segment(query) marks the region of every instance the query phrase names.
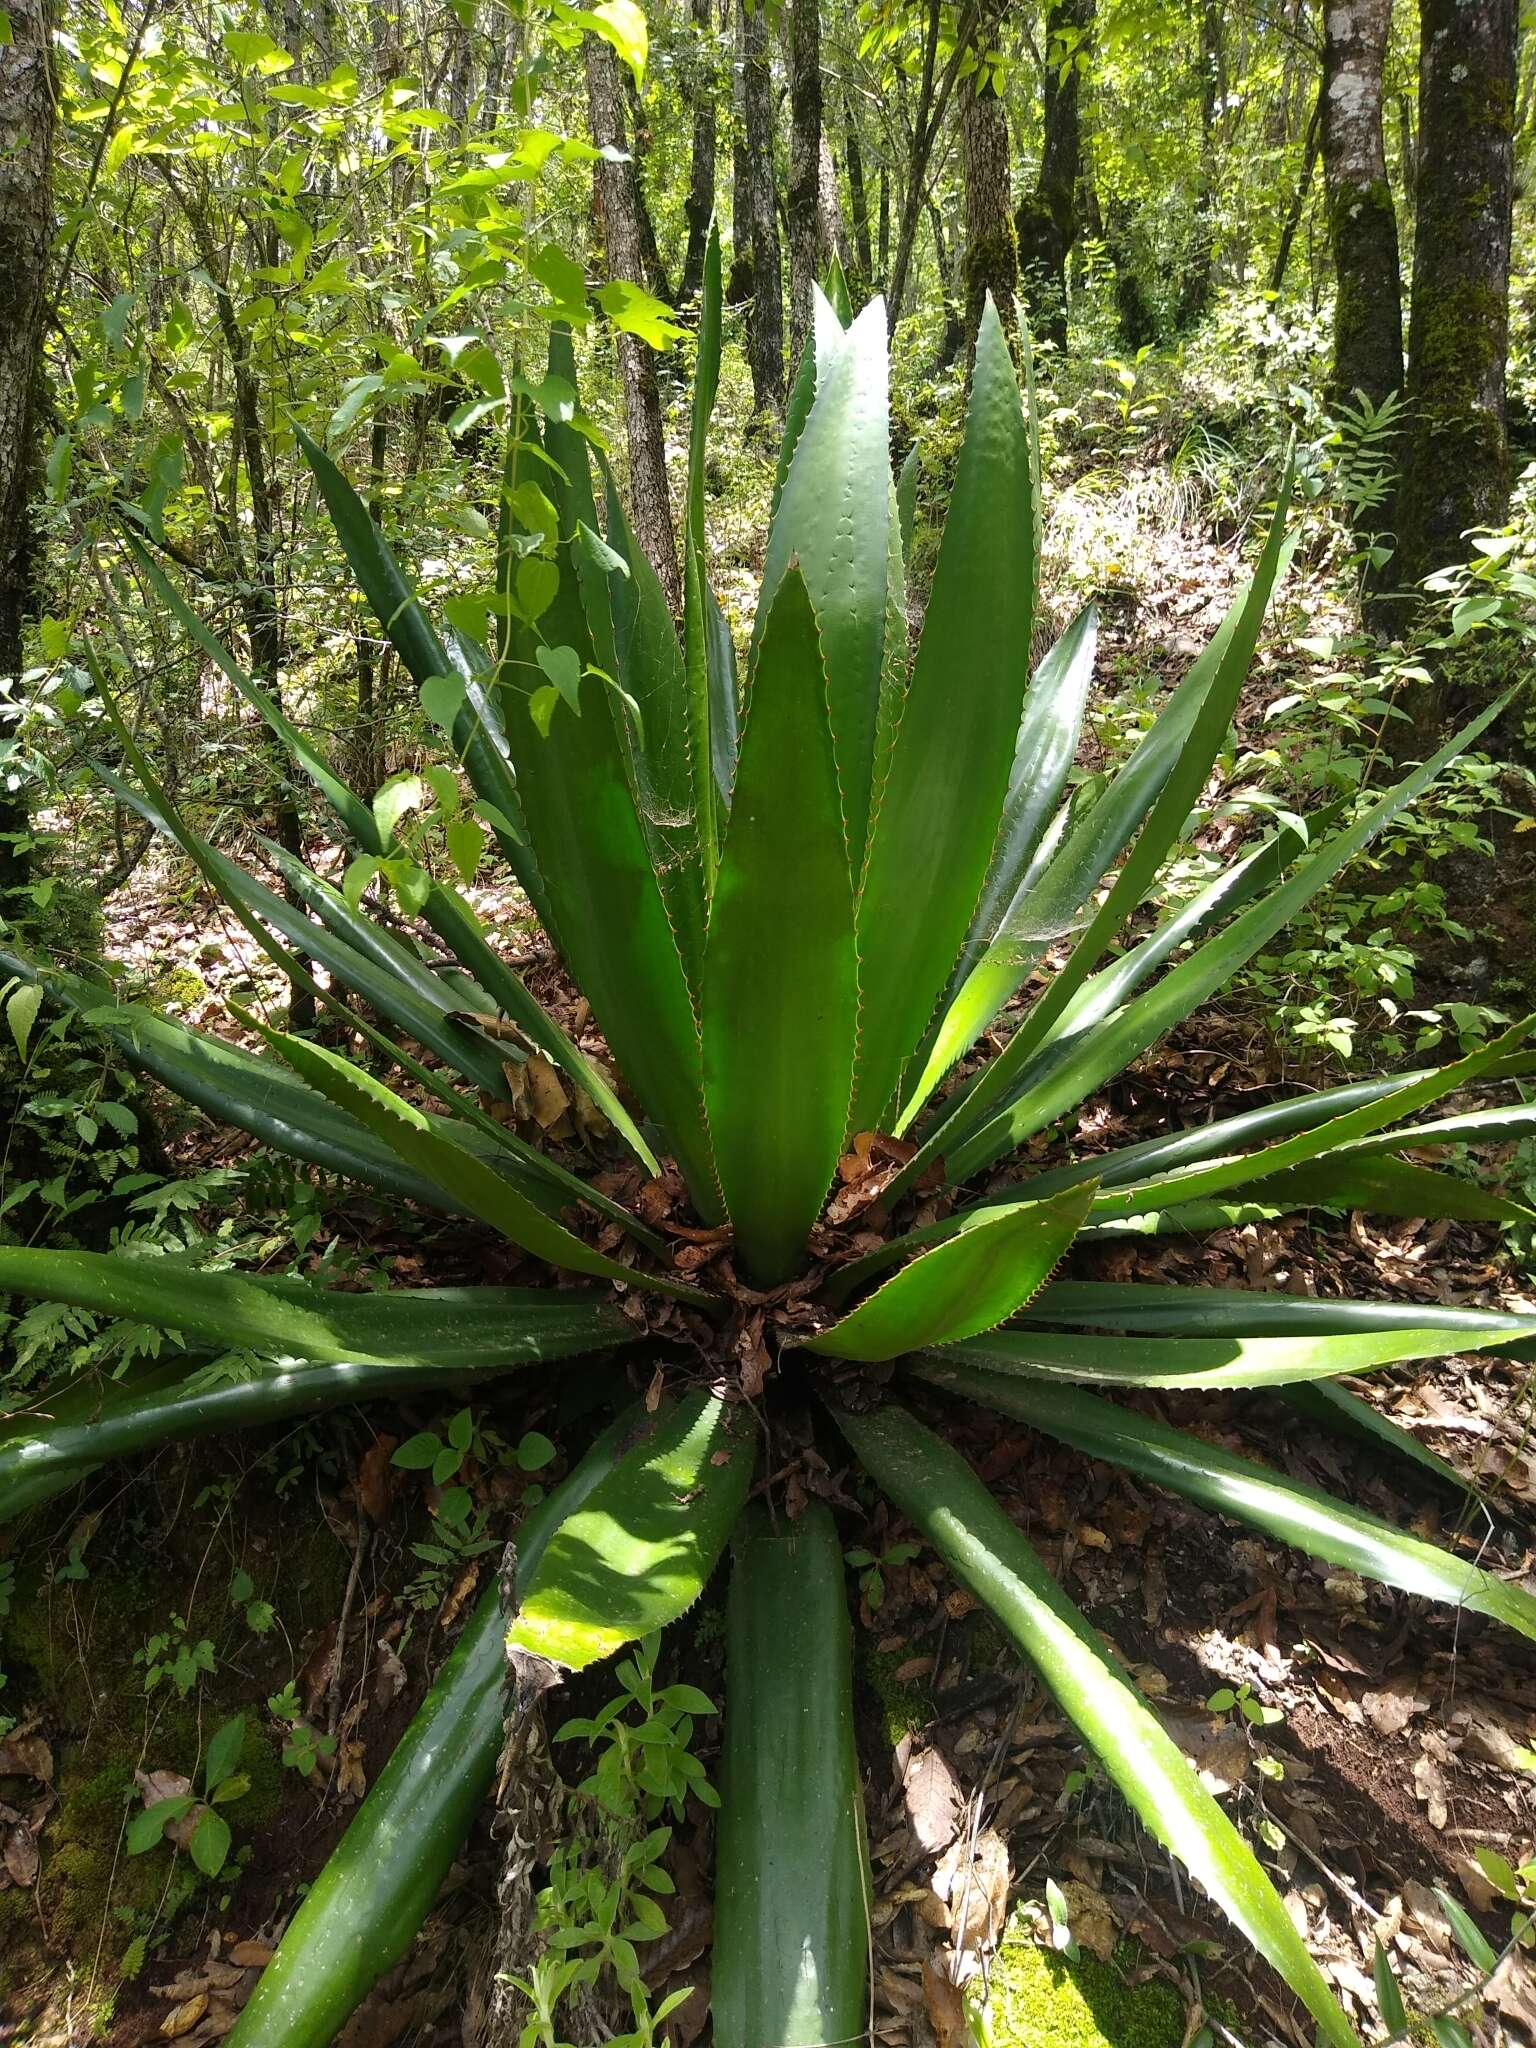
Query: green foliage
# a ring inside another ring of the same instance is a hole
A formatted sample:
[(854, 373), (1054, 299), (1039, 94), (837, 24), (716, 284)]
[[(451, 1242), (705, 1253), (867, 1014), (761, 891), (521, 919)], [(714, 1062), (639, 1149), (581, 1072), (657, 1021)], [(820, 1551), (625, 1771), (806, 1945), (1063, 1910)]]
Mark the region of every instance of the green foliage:
[(715, 1714), (713, 1703), (692, 1685), (654, 1685), (659, 1637), (645, 1637), (615, 1671), (622, 1690), (594, 1716), (570, 1720), (556, 1733), (556, 1741), (583, 1741), (595, 1759), (592, 1771), (575, 1789), (591, 1818), (552, 1854), (547, 1885), (534, 1900), (533, 1925), (548, 1946), (529, 1979), (516, 1981), (533, 2012), (519, 2039), (528, 2048), (559, 2048), (558, 2005), (585, 1990), (616, 1985), (630, 2003), (634, 2030), (612, 2036), (627, 2048), (649, 2048), (666, 2016), (689, 1996), (687, 1989), (672, 1993), (652, 2008), (639, 1947), (669, 1932), (664, 1901), (676, 1888), (663, 1863), (673, 1829), (657, 1823), (665, 1813), (680, 1819), (689, 1795), (715, 1805), (719, 1800), (691, 1749), (694, 1716)]
[[(657, 1832), (707, 1785), (690, 1745), (700, 1695), (654, 1684), (654, 1633), (688, 1611), (734, 1546), (716, 1980), (722, 2048), (848, 2037), (862, 2025), (866, 1952), (842, 1548), (825, 1510), (781, 1538), (744, 1514), (756, 1467), (759, 1407), (791, 1399), (831, 1428), (1038, 1670), (1138, 1814), (1298, 1992), (1330, 2043), (1356, 2038), (1252, 1850), (960, 1455), (879, 1394), (891, 1370), (964, 1394), (1385, 1581), (1533, 1629), (1530, 1597), (1459, 1556), (1081, 1388), (1296, 1386), (1413, 1357), (1522, 1342), (1525, 1319), (1492, 1317), (1455, 1336), (1438, 1320), (1318, 1326), (1289, 1296), (1254, 1328), (1204, 1321), (1196, 1289), (1162, 1326), (1054, 1329), (1031, 1305), (1084, 1234), (1211, 1225), (1355, 1199), (1429, 1215), (1521, 1218), (1522, 1207), (1399, 1157), (1516, 1123), (1514, 1108), (1412, 1122), (1462, 1088), (1498, 1089), (1532, 1069), (1527, 1018), (1440, 1070), (1297, 1101), (1079, 1160), (1047, 1135), (1253, 963), (1369, 849), (1411, 845), (1413, 805), (1502, 714), (1497, 698), (1426, 763), (1318, 811), (1255, 777), (1232, 817), (1273, 823), (1212, 875), (1190, 850), (1273, 590), (1294, 551), (1287, 466), (1246, 588), (1118, 766), (1074, 779), (1093, 614), (1030, 674), (1039, 552), (1037, 422), (994, 315), (984, 323), (925, 623), (909, 668), (881, 307), (847, 328), (820, 307), (741, 692), (716, 649), (697, 533), (680, 639), (613, 492), (600, 515), (571, 342), (557, 335), (545, 381), (509, 388), (495, 579), (447, 607), (444, 636), (338, 461), (308, 432), (299, 441), (377, 630), (453, 741), (454, 772), (425, 764), (363, 787), (253, 695), (267, 728), (330, 804), (355, 859), (389, 860), (430, 804), (461, 815), (460, 767), (624, 1076), (615, 1134), (655, 1177), (578, 1173), (490, 1112), (510, 1098), (499, 1009), (556, 1064), (584, 1059), (499, 956), (421, 841), (390, 906), (368, 887), (340, 893), (295, 855), (278, 864), (305, 911), (250, 876), (193, 823), (133, 734), (109, 667), (90, 664), (110, 787), (178, 845), (283, 977), (327, 1011), (325, 1036), (259, 1022), (265, 1061), (109, 1011), (103, 1029), (165, 1078), (291, 1156), (328, 1157), (389, 1204), (406, 1195), (482, 1223), (517, 1252), (528, 1287), (370, 1290), (60, 1249), (0, 1246), (0, 1287), (256, 1355), (251, 1369), (191, 1377), (173, 1357), (106, 1394), (66, 1384), (0, 1424), (0, 1504), (11, 1513), (109, 1457), (184, 1435), (504, 1370), (542, 1372), (644, 1340), (651, 1392), (519, 1555), (507, 1639), (515, 1670), (542, 1688), (637, 1643), (610, 1706), (567, 1731), (595, 1744), (596, 1863), (571, 1848), (552, 1869), (547, 1923), (561, 1938), (523, 1989), (543, 2048), (583, 1970), (609, 1970), (634, 1999), (635, 2040), (655, 2036), (635, 1943), (659, 1932)], [(496, 1712), (493, 1601), (311, 1897), (231, 2040), (327, 2041), (418, 1921), (490, 1775)], [(498, 1542), (468, 1480), (503, 1453), (463, 1406), (400, 1452), (439, 1487), (420, 1599)], [(189, 1689), (206, 1645), (181, 1623), (144, 1647), (146, 1685)], [(853, 1242), (839, 1188), (877, 1176), (891, 1231)], [(760, 1798), (749, 1763), (781, 1723), (805, 1752)], [(179, 598), (191, 641), (244, 697), (249, 680)], [(575, 320), (582, 280), (541, 253), (532, 273)], [(319, 1747), (277, 1695), (293, 1767), (313, 1769)], [(69, 979), (25, 961), (11, 971), (84, 1009)], [(815, 1612), (814, 1641), (776, 1660), (790, 1617)], [(250, 44), (238, 61), (276, 78), (275, 51)], [(789, 1872), (793, 1926), (764, 1874)], [(719, 362), (701, 346), (704, 420)]]

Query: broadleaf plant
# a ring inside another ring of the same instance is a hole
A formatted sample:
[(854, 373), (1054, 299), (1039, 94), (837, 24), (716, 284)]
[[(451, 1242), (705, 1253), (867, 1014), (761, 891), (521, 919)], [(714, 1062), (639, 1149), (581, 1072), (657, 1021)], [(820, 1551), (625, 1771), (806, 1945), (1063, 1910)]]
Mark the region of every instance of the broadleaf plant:
[[(1531, 1320), (1055, 1278), (1079, 1238), (1369, 1201), (1496, 1219), (1523, 1211), (1394, 1156), (1520, 1126), (1519, 1109), (1423, 1115), (1466, 1086), (1493, 1091), (1533, 1068), (1528, 1021), (1455, 1066), (1293, 1101), (1087, 1158), (1009, 1154), (1061, 1120), (1210, 996), (1498, 714), (1493, 705), (1341, 832), (1328, 813), (1259, 838), (1190, 906), (1158, 911), (1155, 884), (1186, 844), (1290, 543), (1287, 475), (1249, 584), (1133, 755), (1096, 795), (1068, 790), (1094, 655), (1091, 611), (1030, 674), (1038, 595), (1039, 467), (1025, 340), (1021, 376), (995, 309), (981, 321), (967, 423), (925, 622), (909, 654), (904, 558), (913, 509), (891, 478), (883, 307), (850, 321), (821, 300), (793, 401), (757, 624), (740, 675), (708, 579), (701, 480), (721, 342), (718, 246), (707, 265), (690, 459), (682, 636), (568, 402), (542, 418), (532, 385), (510, 415), (490, 645), (432, 624), (340, 466), (303, 442), (343, 552), (602, 1035), (580, 1048), (516, 975), (456, 884), (395, 860), (399, 805), (349, 785), (176, 597), (175, 613), (312, 780), (359, 869), (343, 893), (288, 856), (281, 897), (197, 836), (109, 704), (103, 773), (186, 851), (275, 966), (334, 1013), (328, 1048), (259, 1019), (263, 1058), (16, 954), (0, 961), (173, 1089), (279, 1152), (507, 1239), (526, 1285), (366, 1293), (65, 1250), (0, 1249), (0, 1291), (133, 1317), (182, 1340), (112, 1386), (64, 1385), (0, 1420), (0, 1514), (15, 1515), (112, 1459), (181, 1438), (408, 1391), (616, 1356), (649, 1393), (540, 1509), (521, 1549), (515, 1613), (490, 1593), (291, 1928), (230, 2041), (320, 2048), (405, 1946), (487, 1790), (499, 1738), (503, 1658), (551, 1683), (675, 1621), (730, 1554), (729, 1661), (714, 1967), (716, 2048), (868, 2039), (868, 1882), (852, 1729), (844, 1540), (826, 1506), (788, 1516), (779, 1473), (749, 1505), (765, 1413), (810, 1400), (825, 1457), (855, 1460), (1012, 1637), (1141, 1817), (1271, 1963), (1335, 2048), (1357, 2039), (1256, 1856), (987, 1488), (907, 1404), (956, 1394), (1355, 1571), (1536, 1635), (1536, 1600), (1473, 1563), (1141, 1412), (1139, 1389), (1328, 1389), (1305, 1412), (1357, 1433), (1370, 1409), (1332, 1383), (1399, 1360), (1532, 1343)], [(522, 1062), (536, 1057), (597, 1106), (599, 1188), (505, 1114)], [(257, 1353), (269, 1366), (232, 1384), (197, 1375), (196, 1345)], [(559, 338), (546, 391), (574, 390), (574, 357)], [(387, 916), (376, 897), (396, 868), (414, 877)], [(334, 1047), (361, 1033), (375, 1053), (368, 1069)], [(1000, 1053), (972, 1052), (987, 1026), (1012, 1032)]]

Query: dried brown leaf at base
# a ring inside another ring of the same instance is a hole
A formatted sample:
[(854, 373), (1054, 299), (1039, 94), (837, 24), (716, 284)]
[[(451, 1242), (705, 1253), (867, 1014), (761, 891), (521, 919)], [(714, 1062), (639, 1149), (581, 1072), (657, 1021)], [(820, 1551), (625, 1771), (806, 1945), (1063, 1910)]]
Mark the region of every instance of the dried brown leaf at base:
[(993, 1828), (980, 1833), (973, 1845), (967, 1837), (953, 1843), (936, 1868), (931, 1883), (932, 1893), (947, 1911), (952, 1946), (957, 1952), (975, 1951), (984, 1955), (997, 1945), (1006, 1922), (1010, 1866), (1006, 1844)]
[(912, 1831), (921, 1849), (934, 1856), (946, 1850), (954, 1840), (966, 1805), (960, 1784), (946, 1758), (939, 1749), (919, 1747), (909, 1734), (898, 1745), (893, 1759)]

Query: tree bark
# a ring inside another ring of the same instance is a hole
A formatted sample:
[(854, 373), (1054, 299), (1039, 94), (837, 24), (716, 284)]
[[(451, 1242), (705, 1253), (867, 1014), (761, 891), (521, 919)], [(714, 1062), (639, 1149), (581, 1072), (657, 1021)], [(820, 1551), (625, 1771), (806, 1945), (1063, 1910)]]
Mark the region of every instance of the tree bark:
[(1391, 24), (1392, 0), (1327, 0), (1322, 10), (1324, 37), (1321, 139), (1336, 284), (1334, 351), (1330, 397), (1335, 404), (1359, 391), (1376, 407), (1403, 383), (1403, 358), (1400, 269), (1395, 209), (1387, 171), (1383, 130), (1383, 70)]
[(874, 254), (871, 239), (868, 197), (856, 112), (851, 93), (845, 93), (845, 157), (849, 186), (852, 238), (857, 272), (851, 281), (857, 299), (865, 299), (873, 289), (875, 276)]
[(661, 254), (646, 189), (646, 167), (652, 139), (649, 121), (632, 73), (615, 55), (614, 64), (627, 108), (633, 160), (632, 185), (641, 269), (638, 280), (651, 295), (664, 303), (671, 304), (674, 296)]
[(789, 10), (788, 41), (791, 128), (788, 203), (790, 255), (790, 362), (798, 363), (811, 322), (812, 288), (823, 266), (821, 197), (822, 107), (819, 0), (794, 0)]
[[(30, 515), (36, 468), (40, 356), (48, 303), (48, 265), (53, 223), (51, 168), (55, 102), (47, 0), (8, 0), (12, 40), (0, 47), (0, 676), (14, 677), (23, 669), (23, 623), (33, 607), (36, 539)], [(0, 792), (0, 916), (16, 922), (26, 911), (12, 896), (30, 883), (26, 792)]]
[(1409, 331), (1408, 432), (1398, 500), (1399, 551), (1394, 573), (1404, 586), (1465, 555), (1464, 532), (1470, 527), (1502, 523), (1508, 507), (1510, 481), (1506, 418), (1505, 367), (1508, 343), (1508, 287), (1514, 178), (1517, 0), (1421, 0), (1417, 214)]
[(703, 53), (712, 46), (712, 0), (691, 0), (690, 12), (699, 63), (693, 86), (693, 134), (690, 182), (684, 210), (688, 233), (678, 303), (686, 306), (696, 298), (702, 285), (710, 225), (715, 207), (716, 165), (718, 134), (713, 67), (704, 65)]
[[(765, 0), (741, 0), (744, 146), (739, 171), (744, 184), (751, 248), (751, 300), (748, 325), (748, 349), (756, 410), (781, 408), (785, 394), (782, 266), (774, 190), (775, 120)], [(738, 215), (742, 212), (738, 187)]]
[[(654, 353), (640, 338), (620, 331), (616, 343), (624, 398), (633, 527), (674, 612), (681, 611), (682, 593), (666, 475), (663, 427)], [(637, 168), (628, 151), (618, 57), (609, 44), (589, 32), (584, 39), (590, 122), (594, 144), (624, 153), (622, 161), (599, 160), (594, 166), (595, 196), (606, 266), (612, 278), (646, 286), (646, 271)]]
[(918, 224), (928, 198), (928, 170), (931, 157), (980, 8), (980, 0), (967, 0), (961, 11), (952, 50), (941, 74), (936, 65), (943, 24), (942, 0), (929, 0), (925, 30), (921, 80), (912, 126), (910, 151), (888, 299), (888, 322), (892, 333), (901, 316), (915, 245)]
[(1015, 219), (1019, 280), (1035, 335), (1065, 350), (1068, 324), (1067, 261), (1078, 231), (1077, 191), (1083, 168), (1079, 73), (1077, 62), (1063, 63), (1067, 55), (1077, 56), (1094, 22), (1094, 0), (1049, 0), (1044, 24), (1043, 145), (1036, 189), (1021, 200)]
[(1200, 102), (1201, 138), (1192, 236), (1177, 306), (1176, 323), (1181, 330), (1194, 325), (1209, 308), (1214, 276), (1215, 246), (1213, 217), (1217, 168), (1218, 113), (1224, 67), (1224, 28), (1222, 0), (1201, 0), (1198, 75)]
[(979, 20), (974, 45), (978, 66), (959, 86), (965, 215), (964, 294), (962, 319), (967, 360), (973, 357), (982, 314), (989, 293), (1010, 337), (1016, 336), (1019, 267), (1009, 168), (1009, 129), (994, 62), (1002, 10), (994, 6)]

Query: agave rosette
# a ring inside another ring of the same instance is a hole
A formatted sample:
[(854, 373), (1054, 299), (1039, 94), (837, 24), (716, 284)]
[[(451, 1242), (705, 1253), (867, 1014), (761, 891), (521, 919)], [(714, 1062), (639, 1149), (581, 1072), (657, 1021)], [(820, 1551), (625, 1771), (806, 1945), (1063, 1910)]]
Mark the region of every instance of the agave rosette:
[[(272, 1360), (255, 1379), (211, 1386), (168, 1359), (111, 1388), (67, 1387), (0, 1422), (0, 1513), (10, 1515), (143, 1446), (363, 1398), (616, 1353), (666, 1368), (658, 1412), (603, 1437), (523, 1532), (513, 1646), (573, 1671), (678, 1618), (731, 1550), (726, 1722), (713, 1978), (717, 2048), (865, 2039), (869, 1945), (841, 1545), (826, 1507), (769, 1519), (751, 1505), (758, 1409), (790, 1381), (839, 1455), (858, 1463), (1009, 1633), (1139, 1813), (1342, 2048), (1357, 2038), (1253, 1852), (1031, 1547), (955, 1450), (916, 1417), (891, 1374), (974, 1401), (1388, 1586), (1468, 1608), (1536, 1637), (1536, 1600), (1471, 1562), (1114, 1399), (1133, 1389), (1272, 1388), (1403, 1450), (1408, 1441), (1336, 1381), (1400, 1361), (1530, 1341), (1523, 1319), (1050, 1278), (1083, 1235), (1201, 1228), (1318, 1205), (1499, 1221), (1524, 1213), (1493, 1192), (1403, 1155), (1525, 1128), (1522, 1105), (1426, 1118), (1447, 1097), (1527, 1072), (1526, 1024), (1449, 1067), (1316, 1093), (1083, 1160), (1007, 1173), (1005, 1163), (1204, 1003), (1495, 718), (1494, 705), (1345, 825), (1261, 837), (1195, 899), (1127, 930), (1183, 842), (1225, 737), (1287, 547), (1287, 477), (1250, 581), (1128, 761), (1090, 797), (1068, 790), (1095, 652), (1090, 609), (1030, 674), (1039, 551), (1033, 403), (990, 306), (980, 329), (962, 449), (920, 635), (908, 650), (901, 495), (891, 481), (884, 307), (844, 322), (822, 301), (791, 411), (756, 623), (742, 676), (705, 573), (703, 459), (720, 351), (719, 251), (710, 248), (684, 525), (685, 608), (680, 635), (571, 404), (515, 402), (489, 632), (438, 634), (335, 461), (304, 446), (354, 577), (451, 744), (507, 859), (595, 1016), (621, 1085), (574, 1042), (508, 966), (453, 880), (416, 872), (406, 893), (437, 944), (419, 946), (367, 898), (285, 858), (281, 896), (197, 837), (121, 727), (117, 786), (181, 844), (276, 964), (375, 1037), (405, 1074), (400, 1089), (318, 1043), (263, 1025), (266, 1058), (142, 1010), (57, 970), (12, 959), (168, 1087), (289, 1156), (501, 1233), (548, 1284), (356, 1294), (88, 1253), (0, 1248), (0, 1290), (76, 1303)], [(418, 1926), (487, 1789), (500, 1734), (504, 1620), (493, 1588), (290, 1929), (231, 2040), (326, 2043)], [(603, 1109), (640, 1182), (674, 1166), (708, 1257), (682, 1269), (669, 1236), (517, 1135), (495, 1111), (509, 1052), (497, 1016)], [(349, 788), (143, 557), (165, 600), (327, 797), (367, 876), (401, 856), (390, 812)], [(842, 1159), (875, 1157), (893, 1233), (871, 1243), (826, 1208)], [(980, 1036), (1046, 963), (1055, 967), (994, 1056), (969, 1060)], [(740, 1337), (751, 1325), (755, 1400), (743, 1398)], [(562, 344), (544, 397), (575, 384)]]

